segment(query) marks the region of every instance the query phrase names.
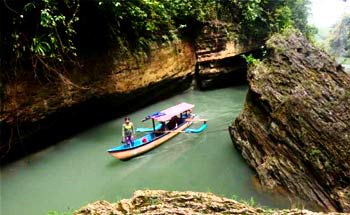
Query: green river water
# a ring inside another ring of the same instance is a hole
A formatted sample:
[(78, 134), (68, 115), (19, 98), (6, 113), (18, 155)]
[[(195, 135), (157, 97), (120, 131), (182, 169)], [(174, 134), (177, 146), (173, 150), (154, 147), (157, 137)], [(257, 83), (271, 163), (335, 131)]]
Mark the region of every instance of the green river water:
[(63, 141), (45, 150), (6, 166), (1, 169), (1, 215), (17, 215), (22, 214), (31, 215), (46, 214), (52, 210), (63, 212), (72, 211), (91, 202), (102, 200), (115, 201), (125, 198), (130, 198), (135, 190), (142, 189), (159, 189), (183, 191), (187, 190), (209, 192), (231, 198), (236, 195), (239, 199), (247, 199), (253, 198), (255, 202), (263, 206), (278, 208), (288, 208), (292, 205), (286, 198), (261, 191), (253, 186), (253, 179), (254, 173), (233, 146), (227, 129), (229, 125), (242, 109), (247, 89), (246, 85), (204, 92), (195, 90), (189, 90), (181, 94), (139, 110), (130, 114), (131, 119), (137, 127), (149, 127), (151, 122), (140, 123), (141, 119), (148, 114), (164, 109), (181, 102), (186, 102), (195, 104), (194, 112), (201, 117), (209, 120), (207, 130), (200, 134), (180, 134), (152, 151), (128, 161), (120, 161), (108, 155), (105, 150), (120, 144), (122, 118), (115, 119), (85, 131), (69, 139)]

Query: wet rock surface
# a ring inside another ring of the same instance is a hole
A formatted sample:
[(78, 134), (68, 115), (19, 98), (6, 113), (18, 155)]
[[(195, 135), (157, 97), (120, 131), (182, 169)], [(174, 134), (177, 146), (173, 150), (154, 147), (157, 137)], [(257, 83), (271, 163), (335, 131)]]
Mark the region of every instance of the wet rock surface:
[(268, 58), (257, 64), (248, 71), (249, 90), (243, 112), (236, 119), (229, 128), (234, 145), (239, 150), (250, 166), (255, 169), (262, 185), (270, 190), (280, 187), (304, 199), (310, 200), (328, 211), (339, 211), (350, 212), (350, 75), (328, 55), (314, 47), (300, 33), (288, 33), (275, 35), (267, 42)]
[[(115, 203), (110, 203), (106, 201), (98, 201), (90, 204), (74, 212), (74, 215), (111, 215), (134, 214), (159, 214), (199, 214), (240, 214), (253, 215), (257, 214), (294, 215), (321, 215), (325, 213), (316, 213), (306, 210), (294, 209), (278, 210), (255, 208), (243, 203), (231, 199), (220, 197), (210, 193), (188, 192), (182, 192), (158, 190), (139, 190), (141, 191), (136, 191), (131, 199), (125, 199)], [(341, 214), (339, 213), (328, 213), (331, 214)]]

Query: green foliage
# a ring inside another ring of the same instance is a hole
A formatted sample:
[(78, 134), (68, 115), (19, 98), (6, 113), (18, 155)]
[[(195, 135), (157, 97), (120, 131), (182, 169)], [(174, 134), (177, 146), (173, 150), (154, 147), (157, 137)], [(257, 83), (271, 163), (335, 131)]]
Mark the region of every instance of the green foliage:
[[(70, 1), (62, 0), (31, 0), (18, 3), (15, 8), (16, 14), (6, 10), (7, 14), (0, 15), (12, 23), (6, 26), (9, 31), (1, 45), (5, 44), (6, 53), (11, 53), (11, 57), (6, 58), (7, 62), (15, 61), (14, 65), (31, 65), (34, 71), (55, 71), (64, 70), (66, 65), (77, 61), (77, 57), (91, 48), (91, 53), (106, 50), (112, 47), (119, 49), (123, 53), (129, 52), (140, 53), (147, 52), (153, 43), (168, 43), (184, 36), (186, 31), (192, 30), (193, 24), (212, 19), (214, 1), (200, 0), (196, 1), (180, 0), (145, 0), (135, 1), (113, 0)], [(6, 44), (12, 44), (11, 48)]]
[(203, 21), (208, 18), (206, 9), (211, 7), (210, 1), (201, 0), (197, 1), (175, 0), (166, 0), (162, 1), (152, 0), (133, 1), (113, 0), (100, 0), (98, 3), (99, 10), (103, 11), (107, 16), (110, 30), (109, 33), (111, 42), (116, 41), (118, 46), (139, 50), (147, 51), (151, 43), (155, 42), (162, 43), (166, 43), (178, 39), (180, 34), (180, 30), (186, 28), (192, 21)]
[[(30, 58), (36, 67), (39, 59), (41, 63), (50, 65), (57, 64), (61, 64), (66, 59), (72, 59), (72, 57), (76, 56), (76, 48), (73, 41), (76, 34), (74, 27), (74, 24), (79, 20), (76, 14), (79, 7), (79, 4), (74, 1), (66, 1), (58, 3), (57, 1), (51, 0), (42, 0), (40, 1), (36, 1), (25, 4), (20, 14), (13, 19), (14, 31), (12, 34), (13, 42), (13, 50), (18, 60)], [(64, 15), (63, 9), (71, 11), (65, 14)]]
[[(211, 0), (199, 0), (195, 1), (185, 0), (142, 0), (136, 1), (114, 0), (69, 1), (65, 0), (26, 0), (16, 4), (16, 13), (9, 12), (1, 17), (6, 19), (6, 34), (1, 42), (7, 51), (12, 49), (12, 56), (6, 60), (16, 62), (15, 65), (22, 64), (31, 65), (33, 69), (43, 71), (64, 70), (66, 66), (76, 62), (78, 57), (84, 54), (93, 54), (104, 53), (112, 47), (118, 49), (121, 54), (137, 53), (146, 54), (154, 43), (162, 44), (172, 42), (184, 37), (192, 39), (203, 22), (219, 19), (240, 24), (241, 29), (240, 35), (258, 40), (263, 40), (273, 32), (279, 32), (292, 26), (297, 28), (308, 36), (314, 34), (314, 28), (307, 25), (308, 5), (310, 0), (221, 0), (217, 1)], [(246, 60), (252, 63), (257, 62), (252, 58), (246, 55)], [(231, 37), (238, 37), (235, 33)], [(11, 49), (7, 44), (11, 44)]]
[(232, 199), (236, 201), (238, 201), (243, 203), (252, 207), (256, 207), (258, 205), (256, 201), (253, 197), (251, 197), (247, 200), (241, 199), (236, 195), (232, 195), (231, 198)]
[(247, 202), (247, 204), (253, 207), (254, 207), (258, 204), (257, 203), (253, 197), (251, 197)]
[(253, 58), (255, 57), (251, 54), (248, 55), (248, 56), (244, 54), (240, 55), (245, 59), (248, 65), (255, 65), (259, 63), (260, 61), (259, 59)]
[(243, 12), (242, 14), (243, 16), (243, 21), (247, 22), (245, 23), (248, 24), (252, 24), (258, 18), (262, 18), (263, 9), (261, 4), (261, 0), (250, 0), (246, 1), (232, 0), (232, 2), (238, 6)]
[(240, 200), (238, 199), (240, 198), (236, 195), (234, 193), (231, 197), (231, 199), (235, 200), (236, 201)]
[(311, 148), (310, 155), (313, 156), (317, 156), (321, 154), (321, 151), (319, 149), (315, 148), (313, 148), (312, 150)]
[(293, 20), (294, 26), (296, 28), (300, 30), (305, 36), (311, 40), (314, 40), (314, 36), (315, 36), (317, 32), (317, 28), (313, 26), (308, 25), (308, 16), (311, 14), (309, 13), (310, 7), (310, 0), (288, 0), (287, 3), (288, 7), (291, 9), (292, 13), (291, 15), (292, 15), (291, 19)]
[(236, 0), (231, 0), (225, 5), (232, 10), (226, 11), (224, 13), (232, 13), (228, 17), (232, 17), (232, 21), (237, 22), (241, 25), (243, 32), (249, 37), (253, 37), (259, 39), (263, 39), (275, 32), (281, 32), (286, 28), (293, 27), (297, 28), (308, 37), (311, 38), (315, 33), (316, 29), (308, 25), (307, 18), (309, 13), (308, 5), (310, 4), (309, 0), (248, 0), (244, 1)]
[(245, 1), (235, 0), (231, 0), (230, 3), (234, 5), (230, 6), (233, 8), (235, 7), (238, 8), (237, 11), (231, 11), (238, 14), (236, 18), (236, 20), (241, 26), (245, 35), (248, 37), (254, 36), (258, 38), (264, 38), (265, 36), (263, 28), (267, 28), (266, 23), (266, 19), (264, 16), (264, 9), (262, 4), (262, 0), (249, 0)]
[(282, 6), (275, 9), (273, 17), (275, 22), (270, 24), (271, 28), (275, 28), (275, 30), (276, 32), (281, 31), (294, 25), (294, 21), (292, 19), (292, 13), (291, 9), (287, 6)]

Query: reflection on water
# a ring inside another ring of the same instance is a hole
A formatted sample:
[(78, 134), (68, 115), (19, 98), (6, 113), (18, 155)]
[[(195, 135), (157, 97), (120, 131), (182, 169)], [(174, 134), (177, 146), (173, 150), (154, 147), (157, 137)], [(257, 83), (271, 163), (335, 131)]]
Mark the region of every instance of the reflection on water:
[(139, 121), (147, 115), (181, 102), (186, 102), (196, 104), (195, 111), (201, 117), (209, 119), (207, 130), (200, 134), (180, 134), (159, 147), (143, 155), (128, 161), (119, 161), (108, 155), (106, 150), (120, 143), (121, 129), (123, 118), (116, 119), (88, 130), (34, 155), (7, 166), (1, 170), (1, 214), (45, 214), (50, 210), (64, 211), (76, 209), (90, 202), (103, 199), (110, 201), (116, 201), (123, 198), (130, 198), (133, 192), (138, 189), (159, 189), (183, 191), (187, 190), (209, 192), (228, 197), (237, 196), (242, 199), (249, 199), (253, 197), (255, 202), (270, 207), (289, 207), (291, 203), (287, 199), (264, 192), (254, 187), (252, 181), (254, 174), (233, 146), (227, 130), (228, 126), (242, 109), (247, 88), (244, 86), (203, 92), (194, 90), (188, 91), (130, 114), (131, 119), (136, 126), (143, 127), (150, 126)]

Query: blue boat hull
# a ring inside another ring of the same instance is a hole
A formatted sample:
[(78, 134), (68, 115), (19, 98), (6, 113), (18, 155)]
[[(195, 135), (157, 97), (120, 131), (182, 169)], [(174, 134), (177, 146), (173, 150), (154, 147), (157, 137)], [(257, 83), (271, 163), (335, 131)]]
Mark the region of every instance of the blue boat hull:
[(124, 144), (107, 150), (107, 152), (116, 158), (121, 159), (119, 160), (124, 160), (137, 156), (146, 152), (160, 145), (178, 134), (185, 131), (183, 131), (183, 130), (190, 126), (192, 123), (191, 121), (189, 122), (185, 122), (178, 126), (177, 128), (170, 131), (166, 131), (162, 134), (160, 135), (156, 135), (156, 134), (152, 132), (145, 135), (137, 139), (135, 139), (133, 144)]

